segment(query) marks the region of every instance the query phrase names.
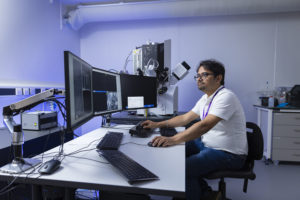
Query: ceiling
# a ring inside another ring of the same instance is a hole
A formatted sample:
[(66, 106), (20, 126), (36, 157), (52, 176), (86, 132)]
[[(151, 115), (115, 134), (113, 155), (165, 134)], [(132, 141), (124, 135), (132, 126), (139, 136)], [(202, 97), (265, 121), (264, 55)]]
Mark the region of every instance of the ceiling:
[[(176, 1), (174, 0), (61, 0), (64, 5), (84, 5), (101, 4), (111, 4), (126, 3), (143, 2), (150, 2), (167, 1)], [(182, 0), (175, 0), (178, 1), (184, 1)]]
[(231, 15), (252, 14), (267, 13), (290, 12), (300, 12), (300, 0), (60, 0), (67, 9), (66, 10), (65, 17), (68, 23), (76, 30), (80, 29), (85, 24), (95, 22), (120, 21), (152, 19), (180, 18), (185, 17), (206, 16)]

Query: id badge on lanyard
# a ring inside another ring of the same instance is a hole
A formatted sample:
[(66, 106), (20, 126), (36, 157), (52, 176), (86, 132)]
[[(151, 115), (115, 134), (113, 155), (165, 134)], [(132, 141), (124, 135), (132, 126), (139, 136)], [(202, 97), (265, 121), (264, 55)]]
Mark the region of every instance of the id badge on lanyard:
[(213, 101), (213, 100), (218, 93), (218, 92), (224, 88), (226, 88), (224, 86), (222, 87), (218, 90), (217, 91), (212, 98), (209, 104), (206, 113), (205, 111), (205, 107), (204, 107), (202, 115), (202, 120), (207, 116), (210, 108)]

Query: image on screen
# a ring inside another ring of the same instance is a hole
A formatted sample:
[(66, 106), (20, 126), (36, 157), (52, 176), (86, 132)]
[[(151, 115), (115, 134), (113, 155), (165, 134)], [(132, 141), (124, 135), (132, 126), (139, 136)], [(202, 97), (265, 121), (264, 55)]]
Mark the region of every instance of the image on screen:
[(67, 127), (70, 131), (75, 129), (93, 117), (93, 110), (92, 79), (92, 66), (87, 63), (83, 60), (77, 56), (68, 51), (64, 51), (65, 76), (66, 103), (67, 113)]
[(94, 115), (102, 115), (108, 113), (117, 112), (122, 110), (121, 88), (120, 81), (120, 75), (119, 74), (100, 69), (96, 68), (93, 68), (92, 77), (93, 97), (93, 101)]
[(156, 77), (141, 76), (125, 74), (120, 74), (121, 81), (122, 101), (123, 109), (126, 110), (136, 109), (151, 108), (157, 107), (157, 81)]

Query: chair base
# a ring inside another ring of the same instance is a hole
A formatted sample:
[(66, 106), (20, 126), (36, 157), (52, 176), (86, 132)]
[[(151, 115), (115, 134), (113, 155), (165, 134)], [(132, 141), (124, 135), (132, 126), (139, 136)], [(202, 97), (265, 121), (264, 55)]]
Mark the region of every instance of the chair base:
[(232, 200), (228, 198), (226, 196), (226, 184), (224, 180), (224, 178), (221, 178), (219, 182), (219, 193), (220, 191), (222, 195), (221, 200)]

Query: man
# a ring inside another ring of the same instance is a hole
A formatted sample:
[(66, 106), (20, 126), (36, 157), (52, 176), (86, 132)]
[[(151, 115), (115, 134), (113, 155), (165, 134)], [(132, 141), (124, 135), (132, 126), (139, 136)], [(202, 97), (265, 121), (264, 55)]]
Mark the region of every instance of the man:
[(155, 122), (148, 120), (142, 123), (143, 128), (177, 127), (184, 126), (190, 122), (200, 117), (200, 121), (194, 124), (184, 131), (172, 137), (157, 136), (152, 140), (153, 146), (172, 146), (186, 141), (186, 198), (189, 200), (207, 199), (211, 194), (211, 189), (203, 178), (208, 173), (219, 170), (232, 169), (238, 169), (242, 167), (245, 161), (248, 151), (248, 147), (246, 135), (246, 123), (243, 109), (238, 99), (234, 93), (224, 87), (225, 70), (223, 64), (214, 60), (204, 60), (199, 65), (197, 69), (197, 75), (194, 77), (197, 82), (198, 88), (205, 93), (196, 104), (192, 110), (183, 115), (178, 116), (168, 120), (159, 122)]

